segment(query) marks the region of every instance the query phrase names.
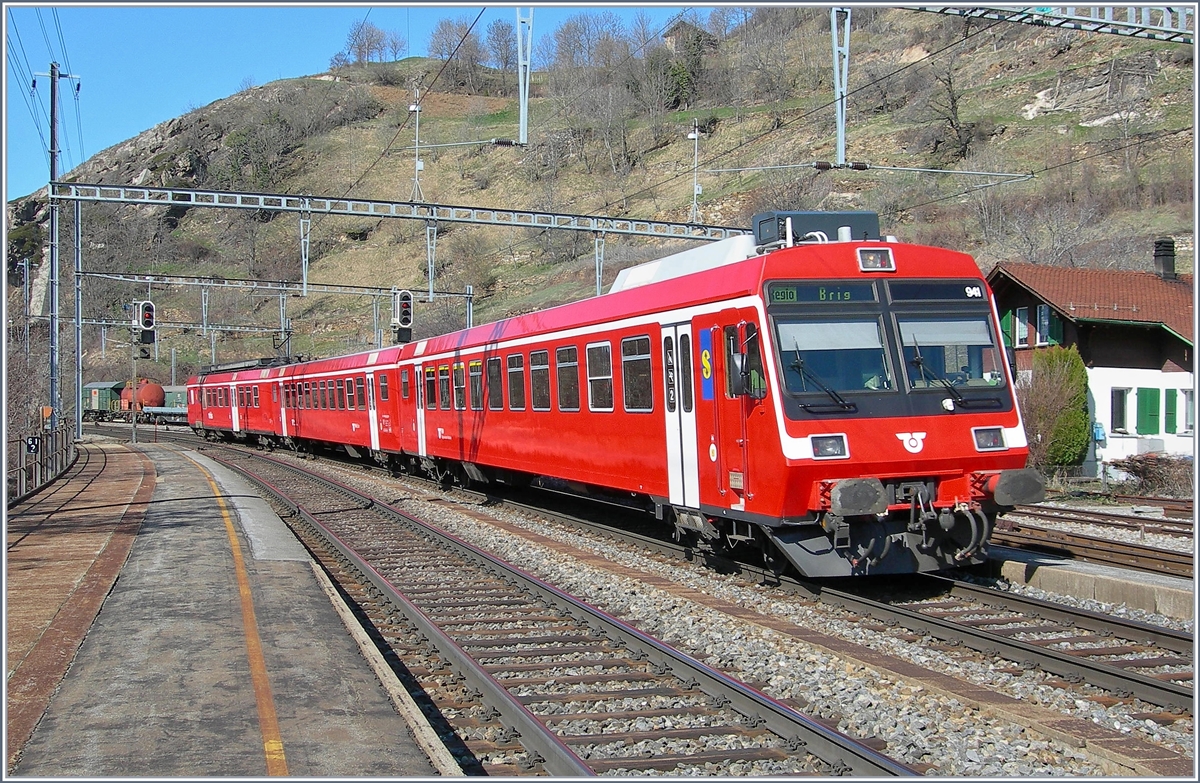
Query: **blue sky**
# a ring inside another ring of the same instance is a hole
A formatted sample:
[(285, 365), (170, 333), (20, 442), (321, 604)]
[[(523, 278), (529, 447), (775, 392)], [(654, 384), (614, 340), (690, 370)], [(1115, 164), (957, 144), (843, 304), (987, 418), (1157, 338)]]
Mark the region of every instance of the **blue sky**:
[[(409, 55), (425, 55), (430, 33), (440, 18), (473, 20), (484, 6), (446, 3), (305, 5), (297, 4), (115, 4), (69, 3), (4, 3), (5, 36), (4, 201), (23, 196), (43, 187), (49, 179), (49, 77), (36, 76), (36, 91), (31, 92), (31, 76), (49, 72), (51, 60), (59, 62), (61, 72), (81, 77), (77, 101), (72, 80), (60, 79), (60, 170), (63, 174), (97, 152), (128, 139), (157, 124), (236, 93), (249, 81), (255, 85), (327, 71), (331, 57), (344, 48), (350, 27), (363, 17), (386, 32), (397, 32), (409, 41)], [(573, 15), (593, 9), (613, 11), (628, 21), (641, 9), (657, 22), (664, 22), (683, 9), (680, 5), (630, 4), (601, 5), (534, 5), (535, 65), (537, 42)], [(482, 36), (491, 21), (500, 17), (516, 23), (516, 5), (488, 5), (475, 30)]]

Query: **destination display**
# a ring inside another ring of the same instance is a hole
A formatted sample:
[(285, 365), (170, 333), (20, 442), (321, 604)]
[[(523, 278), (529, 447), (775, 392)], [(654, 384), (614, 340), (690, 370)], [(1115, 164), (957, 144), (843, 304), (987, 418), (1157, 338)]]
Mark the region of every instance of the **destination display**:
[(870, 282), (843, 282), (841, 283), (773, 283), (768, 286), (768, 303), (772, 304), (876, 302), (875, 285)]
[(963, 281), (959, 282), (939, 281), (901, 282), (891, 281), (888, 286), (892, 301), (919, 300), (935, 300), (986, 301), (985, 288), (977, 281)]

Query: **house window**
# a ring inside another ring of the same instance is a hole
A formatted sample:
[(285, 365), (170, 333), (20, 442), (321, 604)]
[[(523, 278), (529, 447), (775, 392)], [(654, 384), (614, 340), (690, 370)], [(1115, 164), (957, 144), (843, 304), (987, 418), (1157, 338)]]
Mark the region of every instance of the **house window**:
[(1184, 389), (1179, 391), (1183, 398), (1183, 433), (1192, 433), (1194, 430), (1194, 391), (1191, 389)]
[(1127, 402), (1130, 389), (1124, 388), (1113, 388), (1111, 392), (1111, 412), (1110, 431), (1116, 433), (1123, 434), (1127, 434)]
[(1158, 388), (1138, 388), (1137, 393), (1137, 433), (1141, 435), (1156, 435), (1160, 433), (1160, 403), (1161, 395)]
[(1050, 329), (1051, 315), (1049, 305), (1041, 304), (1037, 306), (1036, 346), (1044, 346), (1050, 344)]
[(1014, 325), (1015, 333), (1014, 345), (1017, 347), (1028, 347), (1029, 343), (1028, 336), (1028, 330), (1029, 320), (1027, 307), (1016, 308), (1015, 315), (1015, 321)]

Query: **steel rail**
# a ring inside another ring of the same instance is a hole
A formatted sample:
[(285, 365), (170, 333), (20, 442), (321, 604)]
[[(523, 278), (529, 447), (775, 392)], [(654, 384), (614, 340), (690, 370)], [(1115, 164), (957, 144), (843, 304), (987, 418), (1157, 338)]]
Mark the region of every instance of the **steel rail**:
[(1090, 562), (1114, 565), (1173, 576), (1192, 578), (1194, 565), (1192, 553), (1146, 546), (1034, 526), (1023, 526), (1014, 530), (994, 530), (990, 539), (994, 545), (1067, 556)]
[(1165, 649), (1191, 656), (1194, 651), (1194, 634), (1146, 623), (1059, 604), (1010, 592), (1002, 592), (939, 574), (925, 574), (924, 579), (950, 587), (951, 594), (970, 598), (993, 607), (1013, 610), (1026, 615), (1069, 624), (1100, 633), (1109, 633), (1133, 641), (1156, 645)]
[[(315, 530), (396, 607), (423, 633), (438, 653), (451, 662), (467, 683), (482, 693), (487, 702), (498, 710), (519, 733), (518, 739), (527, 750), (538, 755), (547, 771), (554, 776), (591, 776), (595, 774), (590, 767), (485, 670), (418, 607), (335, 533), (290, 498), (287, 493), (253, 471), (213, 455), (214, 460), (242, 474), (272, 494)], [(344, 485), (322, 477), (316, 477), (352, 499), (374, 502)], [(425, 527), (415, 520), (385, 504), (374, 504), (410, 526)], [(312, 479), (311, 474), (276, 460), (269, 461)]]
[[(467, 555), (488, 568), (499, 570), (516, 578), (531, 591), (636, 652), (644, 653), (650, 663), (659, 665), (710, 696), (727, 699), (731, 707), (766, 728), (829, 764), (835, 773), (876, 776), (916, 776), (916, 770), (806, 716), (743, 683), (650, 636), (611, 615), (581, 601), (542, 580), (449, 533), (415, 519), (399, 509), (365, 495), (329, 477), (311, 474), (296, 466), (262, 455), (253, 456), (318, 481), (360, 502), (373, 504), (379, 511)], [(414, 611), (413, 621), (424, 629), (430, 621), (367, 563), (364, 572), (387, 596), (398, 596), (401, 605)], [(458, 645), (434, 625), (434, 637), (438, 640), (439, 652), (473, 672), (478, 666), (466, 652), (452, 652)], [(483, 670), (474, 675), (478, 689), (504, 699), (492, 688), (503, 690), (507, 701), (514, 698)], [(319, 521), (311, 520), (344, 555), (356, 563), (363, 561)], [(566, 764), (570, 758), (556, 758), (560, 741), (556, 738), (543, 753), (552, 774), (582, 774), (556, 771), (550, 765)], [(522, 705), (512, 716), (535, 721), (539, 728), (528, 726), (531, 736), (541, 740), (548, 730)]]
[(845, 591), (822, 587), (820, 594), (822, 602), (861, 614), (868, 614), (880, 619), (895, 619), (907, 628), (927, 633), (943, 640), (954, 641), (982, 653), (1001, 656), (1017, 662), (1027, 662), (1054, 674), (1067, 677), (1077, 677), (1083, 681), (1119, 693), (1127, 692), (1145, 701), (1168, 708), (1191, 710), (1194, 694), (1193, 689), (1170, 681), (1162, 681), (1141, 673), (1122, 670), (1104, 664), (977, 629), (964, 626), (949, 620), (867, 598)]

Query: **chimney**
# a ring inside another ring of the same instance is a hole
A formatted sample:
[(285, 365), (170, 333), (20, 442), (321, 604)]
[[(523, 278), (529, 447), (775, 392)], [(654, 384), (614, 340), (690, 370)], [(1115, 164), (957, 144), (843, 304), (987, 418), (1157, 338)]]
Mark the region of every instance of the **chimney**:
[(1173, 237), (1160, 237), (1154, 241), (1154, 264), (1155, 272), (1164, 280), (1176, 280), (1175, 263), (1175, 249)]

